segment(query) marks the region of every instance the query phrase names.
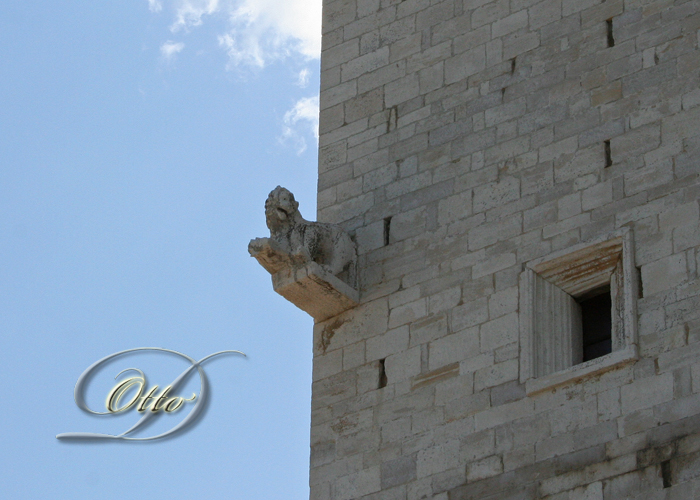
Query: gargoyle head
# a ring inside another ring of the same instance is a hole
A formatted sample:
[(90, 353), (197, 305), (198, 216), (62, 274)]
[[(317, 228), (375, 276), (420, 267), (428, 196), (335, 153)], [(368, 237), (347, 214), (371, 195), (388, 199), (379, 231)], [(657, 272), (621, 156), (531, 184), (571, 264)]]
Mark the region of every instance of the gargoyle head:
[(298, 202), (296, 202), (293, 194), (285, 188), (277, 186), (269, 195), (265, 203), (265, 208), (266, 222), (269, 229), (274, 232), (275, 231), (293, 225), (300, 216), (298, 209)]

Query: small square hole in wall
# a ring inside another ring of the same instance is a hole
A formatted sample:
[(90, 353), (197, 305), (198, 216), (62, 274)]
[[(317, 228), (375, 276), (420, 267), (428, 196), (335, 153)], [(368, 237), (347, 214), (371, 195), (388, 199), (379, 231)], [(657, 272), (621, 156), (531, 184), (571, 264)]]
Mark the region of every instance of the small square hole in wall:
[[(625, 229), (589, 243), (577, 246), (527, 264), (521, 280), (521, 381), (549, 377), (557, 383), (567, 379), (567, 374), (575, 378), (587, 370), (591, 372), (636, 357), (636, 326), (637, 272), (634, 266), (631, 241), (631, 231)], [(553, 373), (561, 375), (552, 378)]]

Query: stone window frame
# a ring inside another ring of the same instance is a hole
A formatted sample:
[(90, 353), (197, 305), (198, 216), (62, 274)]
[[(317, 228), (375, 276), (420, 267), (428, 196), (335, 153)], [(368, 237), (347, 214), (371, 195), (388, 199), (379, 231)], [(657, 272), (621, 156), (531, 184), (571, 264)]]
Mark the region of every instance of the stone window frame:
[[(626, 227), (580, 244), (551, 254), (527, 263), (520, 277), (520, 382), (525, 384), (526, 392), (530, 395), (613, 369), (638, 360), (637, 319), (637, 301), (639, 285), (634, 259), (632, 231)], [(576, 335), (576, 320), (570, 304), (575, 298), (609, 283), (612, 306), (612, 352), (588, 361), (572, 364), (572, 360), (577, 355), (572, 337)], [(538, 303), (537, 290), (543, 295), (543, 287), (552, 293)], [(554, 329), (542, 328), (542, 324), (553, 325), (561, 330), (557, 334), (546, 332)], [(552, 319), (538, 312), (546, 307)], [(552, 313), (558, 306), (560, 314)], [(558, 295), (555, 299), (549, 298)]]

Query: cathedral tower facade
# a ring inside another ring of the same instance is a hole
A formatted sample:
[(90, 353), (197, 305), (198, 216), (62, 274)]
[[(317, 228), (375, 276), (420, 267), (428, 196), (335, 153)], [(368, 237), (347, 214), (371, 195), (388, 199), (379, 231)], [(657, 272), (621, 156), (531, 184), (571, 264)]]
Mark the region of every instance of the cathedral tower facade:
[(358, 306), (315, 324), (310, 477), (311, 500), (591, 500), (700, 498), (700, 49), (700, 1), (669, 0), (324, 0), (318, 198), (318, 220), (341, 225), (356, 242)]

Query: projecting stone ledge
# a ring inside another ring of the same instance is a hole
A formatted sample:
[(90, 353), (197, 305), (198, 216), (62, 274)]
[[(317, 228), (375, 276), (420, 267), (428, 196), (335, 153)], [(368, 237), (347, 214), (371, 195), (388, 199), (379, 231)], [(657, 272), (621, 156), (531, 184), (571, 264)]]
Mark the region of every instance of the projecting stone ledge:
[(272, 276), (274, 290), (318, 321), (325, 320), (356, 306), (359, 301), (359, 293), (350, 283), (355, 283), (357, 255), (355, 244), (349, 235), (337, 225), (304, 220), (298, 210), (298, 205), (291, 192), (278, 186), (269, 196), (265, 204), (266, 222), (271, 234), (269, 238), (257, 238), (250, 241), (248, 251)]
[(327, 272), (314, 262), (310, 262), (306, 266), (284, 270), (272, 275), (273, 289), (295, 305), (309, 314), (317, 321), (328, 319), (356, 306), (359, 301), (359, 293), (335, 276)]

